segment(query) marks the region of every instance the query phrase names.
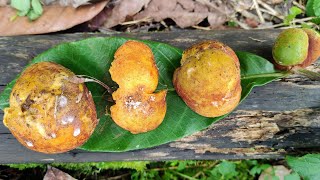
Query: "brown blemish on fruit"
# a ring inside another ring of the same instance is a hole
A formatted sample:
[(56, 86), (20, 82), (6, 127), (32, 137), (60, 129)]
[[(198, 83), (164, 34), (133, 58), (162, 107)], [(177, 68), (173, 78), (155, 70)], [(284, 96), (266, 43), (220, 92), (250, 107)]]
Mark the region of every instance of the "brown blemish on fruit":
[(232, 49), (222, 43), (215, 41), (206, 41), (195, 45), (185, 50), (182, 56), (181, 63), (181, 67), (177, 68), (174, 73), (173, 80), (174, 87), (178, 94), (192, 110), (201, 115), (207, 117), (217, 117), (231, 112), (239, 103), (241, 94), (240, 73), (240, 66), (238, 58)]
[[(10, 107), (4, 110), (4, 123), (21, 144), (25, 145), (28, 148), (39, 152), (48, 153), (61, 153), (75, 148), (81, 145), (89, 138), (98, 122), (94, 105), (93, 100), (84, 84), (81, 91), (78, 83), (72, 83), (66, 79), (75, 75), (72, 72), (60, 65), (49, 62), (41, 62), (28, 67), (21, 75), (14, 86), (10, 98)], [(76, 101), (78, 94), (85, 94), (77, 104)], [(73, 131), (77, 128), (81, 128), (81, 133)]]
[(109, 71), (110, 71), (111, 77), (119, 86), (118, 90), (113, 93), (112, 96), (116, 103), (110, 109), (112, 118), (116, 124), (134, 134), (150, 131), (158, 127), (163, 120), (166, 112), (166, 91), (161, 91), (154, 93), (158, 84), (159, 77), (158, 72), (151, 49), (144, 44), (136, 41), (127, 41), (115, 52), (115, 58)]

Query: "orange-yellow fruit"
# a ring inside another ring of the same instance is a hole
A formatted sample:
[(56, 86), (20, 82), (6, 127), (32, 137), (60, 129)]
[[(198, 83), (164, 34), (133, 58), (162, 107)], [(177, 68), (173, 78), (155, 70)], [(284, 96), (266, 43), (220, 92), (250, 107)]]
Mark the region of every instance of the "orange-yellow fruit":
[(12, 133), (21, 144), (32, 150), (45, 153), (62, 153), (73, 149), (83, 144), (90, 136), (93, 132), (98, 122), (94, 103), (91, 94), (83, 83), (79, 84), (72, 83), (67, 79), (74, 77), (74, 73), (60, 65), (49, 62), (41, 62), (28, 67), (21, 75), (14, 86), (10, 98), (10, 107), (4, 110), (5, 113), (3, 122), (5, 126), (9, 128)]
[(232, 111), (239, 103), (241, 94), (240, 73), (240, 67), (238, 58), (231, 48), (217, 41), (207, 41), (194, 45), (184, 51), (181, 62), (181, 66), (174, 72), (173, 83), (178, 94), (191, 109), (202, 116), (211, 117), (215, 117), (223, 115)]
[(113, 93), (112, 96), (116, 103), (110, 109), (112, 118), (116, 124), (134, 134), (150, 131), (158, 127), (162, 122), (165, 116), (166, 110), (166, 91), (162, 91), (154, 93), (157, 87), (159, 77), (158, 72), (151, 49), (146, 45), (140, 42), (134, 41), (127, 41), (116, 51), (114, 60), (109, 71), (111, 75), (112, 80), (116, 82), (119, 86), (118, 90)]

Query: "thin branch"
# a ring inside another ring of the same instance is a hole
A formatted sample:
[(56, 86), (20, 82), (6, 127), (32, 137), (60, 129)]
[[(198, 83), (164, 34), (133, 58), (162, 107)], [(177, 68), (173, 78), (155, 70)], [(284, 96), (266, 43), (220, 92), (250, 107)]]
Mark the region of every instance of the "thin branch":
[(265, 9), (261, 8), (261, 10), (260, 8), (261, 12), (267, 13), (278, 18), (283, 20), (284, 18), (284, 16), (280, 15), (277, 13), (275, 14)]
[(198, 26), (194, 25), (196, 26), (192, 26), (193, 28), (203, 30), (207, 30), (205, 31), (211, 30), (210, 27), (206, 27)]
[[(105, 88), (108, 92), (110, 94), (114, 93), (113, 92), (113, 91), (110, 87), (99, 80), (90, 76), (84, 75), (76, 75), (77, 78), (82, 81), (83, 80), (83, 82), (94, 82), (99, 84)], [(71, 79), (70, 79), (71, 81), (73, 80)], [(83, 79), (81, 79), (82, 77)]]
[(259, 18), (254, 14), (253, 14), (250, 12), (246, 10), (244, 10), (238, 13), (241, 13), (241, 15), (247, 18), (253, 19), (257, 21), (259, 21)]
[(149, 17), (148, 17), (141, 19), (137, 20), (129, 21), (121, 23), (120, 25), (128, 25), (135, 24), (143, 22), (151, 22), (152, 19)]
[(191, 180), (197, 180), (197, 179), (184, 174), (174, 171), (171, 172), (175, 174), (176, 174), (186, 179)]
[(253, 0), (253, 3), (259, 18), (261, 23), (264, 24), (265, 22), (264, 18), (263, 17), (258, 4), (256, 0)]
[(295, 1), (293, 1), (293, 5), (294, 5), (301, 9), (305, 11), (306, 9), (304, 6), (299, 3)]
[(258, 4), (262, 5), (262, 6), (273, 14), (278, 15), (280, 14), (269, 5), (260, 0), (257, 0)]
[(122, 179), (127, 176), (131, 175), (131, 173), (128, 173), (124, 174), (112, 177), (108, 177), (107, 180), (113, 180)]
[(299, 70), (294, 70), (295, 73), (303, 75), (311, 79), (312, 80), (320, 81), (320, 73), (315, 72), (305, 69), (297, 69)]
[[(255, 29), (269, 29), (279, 27), (287, 25), (285, 23), (281, 23), (279, 24), (269, 26), (259, 27)], [(313, 17), (306, 17), (308, 18), (296, 19), (291, 22), (294, 23), (302, 23), (307, 21), (311, 21), (309, 20), (313, 19)]]
[(249, 39), (259, 42), (264, 42), (268, 40), (262, 40), (250, 37), (248, 37)]

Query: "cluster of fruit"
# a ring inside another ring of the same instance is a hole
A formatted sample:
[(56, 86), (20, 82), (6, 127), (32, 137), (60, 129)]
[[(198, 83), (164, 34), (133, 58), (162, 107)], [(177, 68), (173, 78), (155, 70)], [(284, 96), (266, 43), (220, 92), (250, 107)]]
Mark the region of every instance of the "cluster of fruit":
[[(10, 107), (5, 109), (4, 123), (21, 144), (33, 150), (45, 153), (61, 153), (75, 148), (86, 142), (93, 132), (98, 122), (96, 110), (92, 96), (83, 81), (66, 67), (50, 62), (42, 62), (30, 66), (22, 73), (13, 88), (10, 97)], [(241, 87), (240, 64), (237, 56), (231, 48), (219, 41), (206, 41), (194, 45), (183, 52), (181, 66), (175, 70), (173, 77), (173, 84), (177, 93), (192, 110), (205, 117), (216, 117), (224, 115), (232, 111), (239, 103), (241, 95)], [(127, 41), (116, 51), (113, 61), (109, 70), (112, 80), (120, 86), (112, 95), (115, 104), (110, 109), (112, 118), (116, 124), (134, 134), (147, 132), (155, 129), (161, 124), (166, 114), (166, 90), (155, 92), (159, 82), (159, 74), (153, 54), (150, 48), (142, 42), (134, 41)], [(273, 48), (274, 63), (278, 68), (288, 70), (306, 67), (315, 61), (320, 55), (320, 37), (317, 32), (307, 29), (289, 29), (282, 32), (278, 37)]]

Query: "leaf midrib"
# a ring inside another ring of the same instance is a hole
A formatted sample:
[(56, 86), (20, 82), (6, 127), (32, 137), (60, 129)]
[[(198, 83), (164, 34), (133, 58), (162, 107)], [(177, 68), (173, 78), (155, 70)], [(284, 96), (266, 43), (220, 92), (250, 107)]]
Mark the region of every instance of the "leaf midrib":
[(241, 80), (248, 79), (260, 78), (275, 77), (281, 77), (287, 75), (287, 73), (266, 73), (264, 74), (254, 74), (246, 76), (241, 76)]

